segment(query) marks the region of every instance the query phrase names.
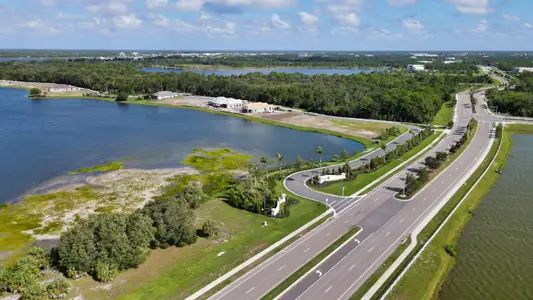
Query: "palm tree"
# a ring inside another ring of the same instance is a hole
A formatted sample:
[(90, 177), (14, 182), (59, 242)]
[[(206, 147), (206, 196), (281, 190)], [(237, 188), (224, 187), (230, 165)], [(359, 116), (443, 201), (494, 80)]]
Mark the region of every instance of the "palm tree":
[(261, 157), (260, 162), (264, 164), (265, 168), (266, 176), (268, 181), (268, 169), (267, 167), (269, 162), (269, 158), (267, 157)]
[(319, 146), (315, 148), (314, 152), (320, 155), (320, 164), (322, 164), (322, 160), (323, 148), (320, 146)]
[(256, 164), (249, 164), (248, 166), (248, 170), (253, 179), (254, 183), (254, 187), (256, 182), (257, 169), (258, 169)]
[(277, 153), (276, 157), (278, 161), (280, 173), (281, 175), (281, 162), (283, 159), (283, 155), (281, 153)]

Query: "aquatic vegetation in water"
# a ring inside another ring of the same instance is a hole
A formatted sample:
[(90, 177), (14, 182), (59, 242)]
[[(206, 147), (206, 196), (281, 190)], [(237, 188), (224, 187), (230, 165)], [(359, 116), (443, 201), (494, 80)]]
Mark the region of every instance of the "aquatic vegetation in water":
[(182, 163), (192, 166), (201, 171), (238, 170), (246, 168), (252, 156), (237, 153), (228, 148), (216, 149), (208, 149), (210, 150), (196, 148), (190, 155), (188, 155)]
[(115, 171), (123, 168), (124, 163), (119, 161), (113, 161), (108, 163), (96, 165), (92, 167), (86, 167), (77, 169), (77, 171), (73, 172), (69, 172), (69, 175), (73, 175), (81, 173), (89, 173), (102, 172), (106, 172)]

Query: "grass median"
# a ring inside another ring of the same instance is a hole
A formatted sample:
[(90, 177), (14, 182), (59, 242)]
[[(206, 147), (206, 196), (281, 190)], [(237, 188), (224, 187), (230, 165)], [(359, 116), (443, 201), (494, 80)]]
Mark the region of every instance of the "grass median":
[[(496, 182), (499, 176), (496, 170), (502, 168), (511, 149), (512, 142), (508, 133), (504, 132), (501, 148), (498, 153), (499, 140), (496, 140), (483, 162), (467, 181), (454, 195), (424, 229), (419, 235), (419, 250), (422, 246), (424, 241), (428, 240), (436, 230), (471, 189), (472, 191), (434, 238), (423, 251), (421, 255), (389, 294), (388, 299), (432, 299), (436, 297), (455, 261), (454, 254), (449, 249), (453, 248), (463, 229), (471, 217), (475, 209), (482, 201), (492, 185)], [(472, 190), (473, 186), (487, 168), (496, 154), (496, 159), (480, 182)]]
[(264, 296), (260, 299), (265, 300), (269, 300), (274, 299), (299, 279), (305, 275), (309, 271), (317, 265), (329, 255), (338, 248), (345, 242), (355, 236), (361, 229), (355, 226), (320, 253), (311, 260), (307, 262), (304, 266), (299, 269), (277, 286)]
[(420, 144), (403, 155), (398, 159), (394, 160), (387, 164), (372, 172), (359, 174), (355, 180), (335, 183), (324, 187), (315, 187), (309, 186), (313, 189), (320, 192), (337, 195), (342, 195), (342, 188), (344, 185), (344, 195), (350, 195), (355, 193), (370, 184), (396, 167), (406, 161), (412, 158), (438, 138), (441, 135), (434, 133), (423, 140)]
[(444, 103), (443, 103), (440, 109), (435, 116), (433, 121), (433, 125), (438, 125), (447, 126), (449, 122), (453, 120), (453, 116), (454, 108), (453, 101), (449, 101)]

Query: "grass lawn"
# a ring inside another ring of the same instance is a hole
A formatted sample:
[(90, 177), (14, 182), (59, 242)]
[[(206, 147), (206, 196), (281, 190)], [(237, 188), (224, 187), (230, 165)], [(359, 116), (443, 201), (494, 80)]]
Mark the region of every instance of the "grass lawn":
[[(196, 210), (198, 228), (205, 220), (210, 219), (218, 223), (221, 231), (217, 239), (208, 239), (200, 238), (196, 244), (181, 248), (173, 248), (153, 250), (147, 261), (136, 269), (129, 270), (121, 274), (111, 285), (99, 284), (89, 278), (84, 278), (76, 283), (74, 288), (70, 295), (76, 296), (82, 294), (87, 299), (183, 299), (256, 254), (327, 210), (324, 204), (301, 199), (299, 204), (295, 205), (291, 208), (291, 216), (286, 219), (274, 219), (233, 208), (220, 200), (212, 200), (204, 204)], [(268, 222), (268, 227), (262, 227), (263, 220)], [(224, 255), (216, 256), (224, 251)]]
[(447, 102), (443, 103), (440, 109), (436, 115), (435, 116), (433, 121), (433, 125), (440, 125), (445, 126), (449, 123), (448, 122), (453, 120), (453, 111), (454, 109), (452, 100)]
[(325, 187), (310, 187), (315, 190), (326, 193), (337, 195), (342, 195), (342, 186), (345, 186), (344, 195), (349, 195), (353, 194), (371, 183), (405, 161), (414, 156), (430, 144), (441, 135), (435, 133), (425, 139), (417, 146), (406, 153), (400, 158), (395, 160), (371, 173), (363, 173), (357, 176), (355, 180), (335, 183)]
[[(483, 178), (431, 242), (422, 253), (409, 270), (392, 291), (387, 299), (433, 299), (437, 296), (441, 286), (445, 281), (447, 275), (455, 263), (455, 259), (445, 251), (445, 245), (454, 245), (458, 239), (462, 230), (470, 219), (475, 209), (482, 201), (492, 185), (496, 182), (499, 176), (495, 171), (503, 167), (512, 147), (512, 141), (506, 128), (503, 136), (501, 149), (497, 154), (495, 161)], [(498, 140), (496, 140), (482, 164), (419, 235), (419, 241), (426, 241), (468, 191), (480, 177), (496, 154), (498, 146)]]
[(313, 268), (335, 250), (339, 247), (345, 242), (353, 237), (360, 231), (359, 227), (352, 228), (346, 233), (329, 246), (323, 251), (317, 255), (312, 259), (277, 286), (268, 293), (260, 299), (267, 300), (274, 299), (291, 285)]

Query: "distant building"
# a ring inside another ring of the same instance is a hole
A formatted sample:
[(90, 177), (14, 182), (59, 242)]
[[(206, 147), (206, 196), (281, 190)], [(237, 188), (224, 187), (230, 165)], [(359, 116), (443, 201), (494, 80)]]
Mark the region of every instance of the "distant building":
[(407, 67), (407, 71), (420, 71), (425, 70), (425, 65), (419, 64), (409, 64)]
[(221, 97), (216, 97), (209, 101), (208, 103), (210, 106), (224, 108), (233, 108), (231, 109), (237, 108), (241, 108), (249, 102), (245, 100), (231, 98)]
[(443, 63), (446, 64), (451, 64), (456, 63), (459, 61), (453, 60), (444, 60)]
[(269, 103), (260, 102), (256, 102), (254, 103), (250, 103), (243, 106), (243, 112), (250, 113), (254, 113), (273, 112), (277, 108), (276, 106), (268, 104)]
[(156, 99), (158, 100), (172, 98), (178, 97), (182, 94), (178, 93), (169, 91), (162, 91), (152, 94), (152, 99)]
[(515, 72), (513, 73), (521, 73), (525, 71), (526, 72), (533, 72), (533, 67), (515, 67), (513, 71)]
[(73, 91), (77, 91), (82, 89), (74, 86), (61, 84), (57, 84), (59, 85), (54, 85), (48, 88), (48, 92), (60, 92)]

